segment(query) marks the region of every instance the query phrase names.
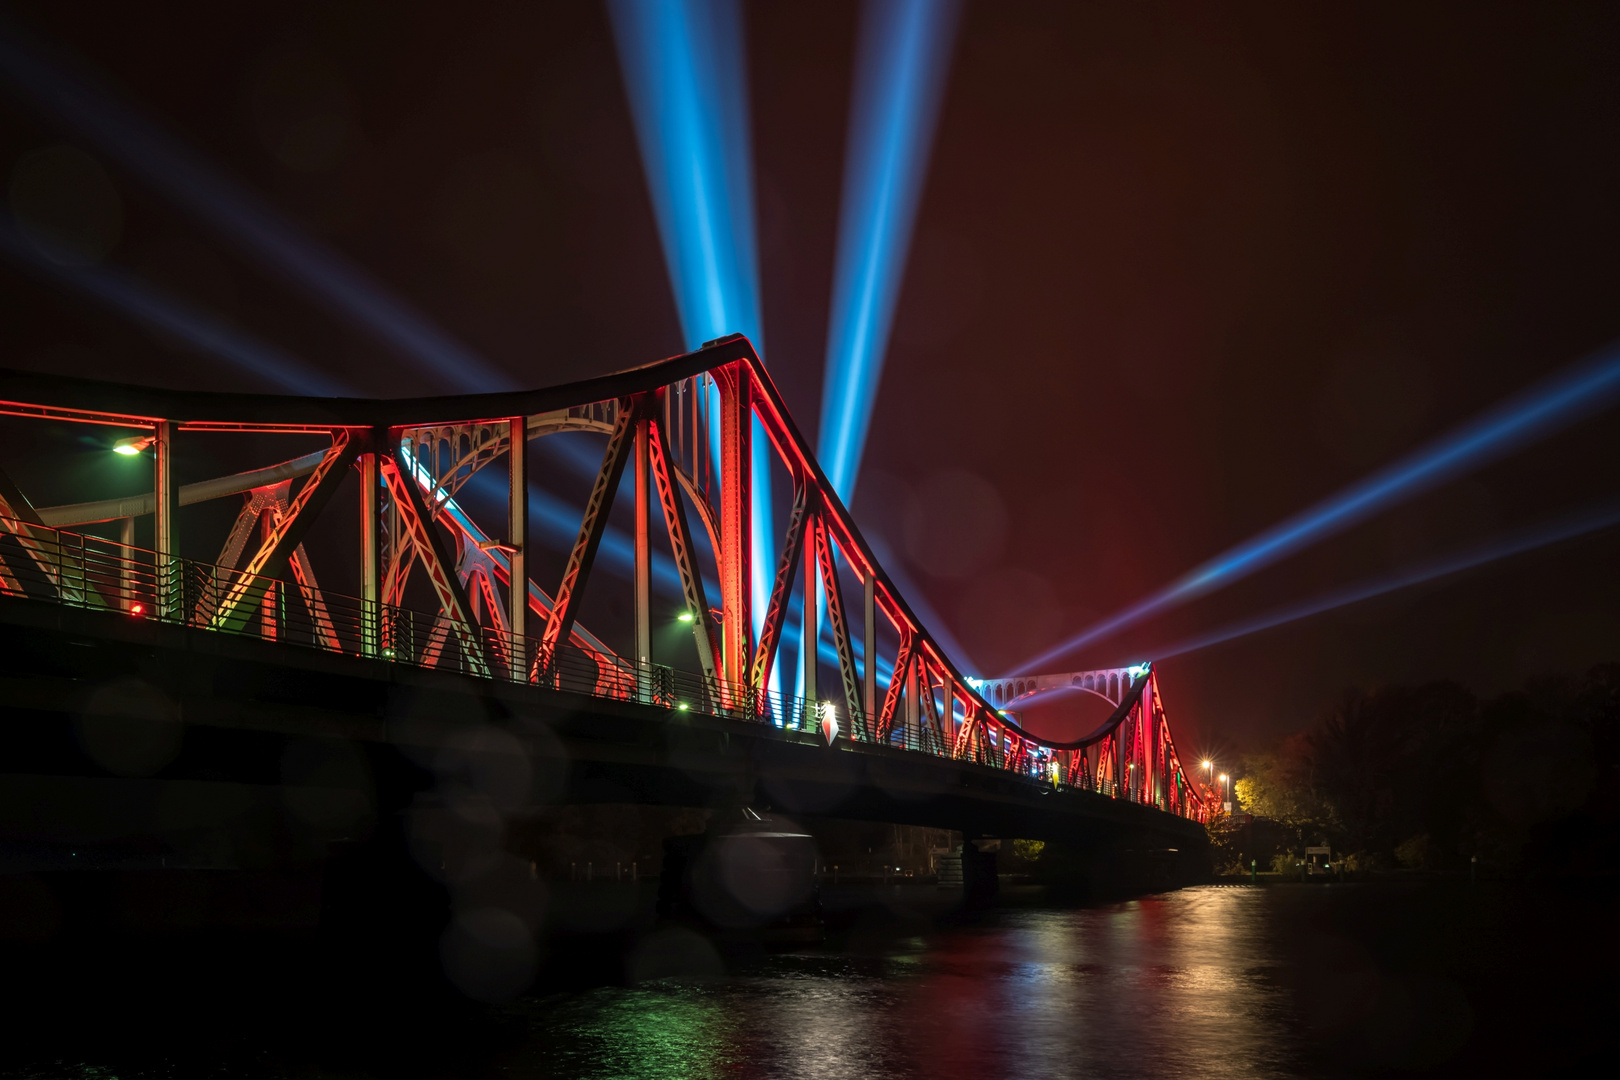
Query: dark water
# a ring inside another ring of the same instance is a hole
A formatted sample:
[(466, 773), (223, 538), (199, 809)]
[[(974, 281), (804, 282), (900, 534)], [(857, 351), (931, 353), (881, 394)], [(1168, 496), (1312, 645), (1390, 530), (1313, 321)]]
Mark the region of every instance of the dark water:
[(1307, 1058), (1286, 987), (1274, 976), (1285, 961), (1268, 929), (1268, 898), (1262, 890), (1202, 888), (1097, 909), (1007, 911), (979, 925), (890, 941), (880, 953), (834, 948), (769, 956), (717, 983), (666, 981), (543, 998), (526, 1008), (536, 1041), (507, 1062), (515, 1075), (630, 1078), (772, 1076), (792, 1078), (1050, 1076), (1298, 1075)]
[[(628, 943), (622, 957), (596, 955), (598, 971), (686, 974), (534, 994), (507, 1005), (432, 1008), (384, 1017), (303, 988), (308, 1010), (291, 1001), (237, 1009), (222, 985), (213, 1010), (135, 1010), (139, 1022), (108, 1015), (109, 1003), (70, 1007), (61, 1025), (20, 1032), (16, 1009), (7, 1012), (8, 1077), (399, 1076), (626, 1078), (1088, 1077), (1454, 1075), (1586, 1075), (1611, 1052), (1609, 1031), (1619, 1016), (1615, 893), (1610, 887), (1558, 888), (1420, 881), (1355, 885), (1211, 886), (1086, 908), (1005, 907), (974, 921), (911, 921), (918, 913), (877, 908), (856, 915), (817, 946), (772, 950), (713, 943), (689, 930), (667, 929)], [(574, 964), (553, 946), (551, 978)], [(133, 982), (122, 1001), (133, 1009), (141, 973), (125, 973)]]

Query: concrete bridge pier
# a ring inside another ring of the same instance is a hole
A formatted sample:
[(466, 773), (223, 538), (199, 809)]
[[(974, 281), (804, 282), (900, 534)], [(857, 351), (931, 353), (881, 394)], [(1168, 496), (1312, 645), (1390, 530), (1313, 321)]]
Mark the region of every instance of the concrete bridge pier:
[(964, 839), (962, 850), (963, 904), (970, 909), (981, 909), (993, 905), (999, 894), (998, 862), (996, 850), (980, 850), (972, 840)]

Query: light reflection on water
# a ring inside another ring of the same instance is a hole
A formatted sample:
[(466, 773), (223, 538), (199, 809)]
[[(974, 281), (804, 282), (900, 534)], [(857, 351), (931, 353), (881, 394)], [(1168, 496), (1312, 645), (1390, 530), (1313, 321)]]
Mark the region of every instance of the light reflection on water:
[(1090, 910), (1002, 911), (989, 923), (898, 942), (876, 957), (825, 951), (771, 956), (721, 982), (667, 980), (551, 997), (531, 1002), (532, 1043), (504, 1064), (507, 1075), (594, 1078), (689, 1078), (763, 1076), (825, 1080), (848, 1077), (982, 1077), (1299, 1075), (1304, 1057), (1287, 992), (1268, 975), (1286, 963), (1267, 927), (1264, 891), (1206, 886)]

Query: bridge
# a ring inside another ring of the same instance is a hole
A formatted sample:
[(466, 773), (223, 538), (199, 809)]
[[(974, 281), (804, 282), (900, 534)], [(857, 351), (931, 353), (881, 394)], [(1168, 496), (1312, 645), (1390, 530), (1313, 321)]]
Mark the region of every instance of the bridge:
[[(1207, 804), (1181, 765), (1152, 666), (987, 682), (965, 677), (895, 588), (824, 474), (751, 345), (738, 335), (661, 362), (565, 386), (523, 392), (402, 400), (323, 399), (169, 391), (20, 372), (0, 372), (0, 675), (10, 773), (85, 777), (269, 775), (294, 739), (345, 739), (365, 744), (376, 776), (397, 778), (394, 807), (428, 783), (421, 747), (502, 747), (539, 786), (499, 798), (712, 805), (727, 798), (784, 809), (1136, 851), (1200, 851)], [(549, 490), (577, 489), (572, 542), (549, 554), (532, 523), (529, 447), (573, 431), (606, 437), (600, 463), (579, 468), (577, 452), (545, 454)], [(83, 473), (57, 460), (79, 431), (96, 450), (150, 461), (150, 490), (78, 502), (53, 501)], [(1097, 730), (1071, 742), (1046, 739), (1020, 725), (1019, 703), (1059, 684), (1099, 694), (1114, 708)], [(753, 439), (758, 430), (793, 495), (785, 520), (760, 523), (782, 537), (776, 567), (751, 564)], [(97, 716), (180, 733), (98, 750)], [(804, 696), (788, 696), (774, 678), (797, 624)], [(181, 484), (181, 471), (237, 457), (244, 470)], [(612, 556), (628, 568), (629, 596), (604, 584), (600, 563)], [(621, 485), (634, 497), (628, 531), (610, 522)], [(814, 648), (824, 611), (832, 649)]]

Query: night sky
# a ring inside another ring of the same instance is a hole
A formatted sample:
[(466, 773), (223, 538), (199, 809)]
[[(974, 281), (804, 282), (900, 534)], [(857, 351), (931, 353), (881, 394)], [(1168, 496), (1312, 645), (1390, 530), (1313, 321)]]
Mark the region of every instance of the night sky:
[[(971, 3), (960, 32), (854, 513), (949, 624), (968, 672), (997, 673), (1620, 336), (1620, 8), (1613, 5), (1162, 5)], [(605, 12), (598, 4), (297, 3), (51, 3), (7, 4), (6, 18), (72, 58), (214, 164), (344, 254), (521, 385), (545, 386), (681, 352), (681, 335)], [(1620, 658), (1619, 529), (1163, 663), (1165, 705), (1190, 748), (1243, 749), (1312, 721), (1346, 686), (1451, 678), (1490, 694), (1543, 674)], [(750, 4), (748, 26), (767, 362), (804, 431), (816, 430), (856, 25), (854, 4)], [(1614, 417), (1602, 415), (1073, 659), (1065, 669), (1133, 662), (1193, 632), (1452, 550), (1620, 492)], [(448, 386), (325, 312), (108, 160), (120, 206), (106, 257), (372, 395), (426, 394)], [(0, 263), (0, 351), (5, 365), (172, 386), (268, 390), (267, 386)], [(0, 90), (0, 164), (13, 191), (20, 160), (72, 137)]]

